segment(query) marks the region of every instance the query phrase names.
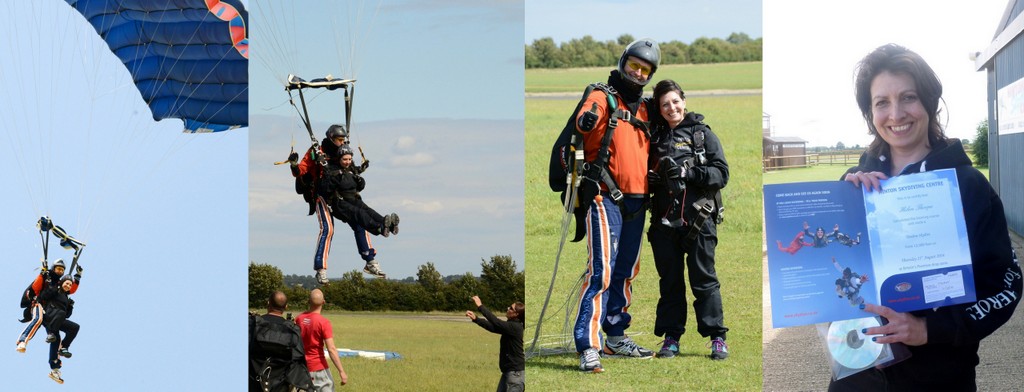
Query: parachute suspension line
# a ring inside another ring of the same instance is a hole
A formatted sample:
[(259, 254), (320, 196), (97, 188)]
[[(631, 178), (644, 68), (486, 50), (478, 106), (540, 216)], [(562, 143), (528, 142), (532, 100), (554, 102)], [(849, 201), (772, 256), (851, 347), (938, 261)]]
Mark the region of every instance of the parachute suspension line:
[(534, 353), (543, 322), (545, 313), (556, 281), (560, 259), (571, 224), (573, 217), (573, 206), (578, 196), (574, 185), (570, 182), (567, 186), (566, 191), (568, 193), (563, 206), (563, 215), (561, 223), (561, 234), (557, 252), (548, 291), (545, 298), (535, 330), (534, 337), (526, 353)]
[[(295, 70), (295, 63), (297, 56), (287, 54), (298, 47), (294, 42), (287, 42), (290, 38), (294, 39), (295, 35), (292, 26), (295, 26), (295, 6), (293, 2), (273, 0), (271, 1), (257, 0), (253, 12), (258, 13), (258, 23), (253, 23), (254, 33), (258, 32), (259, 38), (258, 46), (259, 54), (255, 56), (272, 75), (287, 75)], [(287, 79), (281, 79), (282, 85), (287, 85)], [(284, 34), (281, 30), (289, 30), (290, 34)], [(292, 6), (290, 10), (283, 9), (288, 5)], [(275, 8), (275, 2), (282, 7)]]
[[(347, 2), (348, 10), (347, 9), (348, 20), (345, 25), (348, 31), (348, 68), (351, 73), (351, 78), (356, 79), (358, 76), (361, 63), (357, 61), (359, 51), (358, 42), (367, 42), (368, 36), (372, 33), (376, 18), (381, 7), (382, 1), (377, 1), (369, 21), (365, 23), (360, 23), (364, 18), (364, 12), (366, 8), (366, 0), (363, 0), (354, 5), (352, 1)], [(337, 48), (336, 53), (346, 53), (341, 46), (342, 41), (339, 36), (340, 33), (337, 28), (337, 18), (332, 18), (335, 34), (335, 44)], [(340, 67), (345, 70), (345, 65), (340, 63), (343, 61), (339, 58)], [(365, 36), (361, 36), (360, 33), (365, 33)], [(356, 7), (355, 11), (352, 7)]]

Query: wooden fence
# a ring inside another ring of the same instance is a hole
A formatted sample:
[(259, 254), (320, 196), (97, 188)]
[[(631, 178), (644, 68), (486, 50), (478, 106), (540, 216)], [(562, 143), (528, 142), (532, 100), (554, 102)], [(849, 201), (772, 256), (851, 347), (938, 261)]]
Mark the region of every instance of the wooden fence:
[[(764, 157), (763, 162), (763, 171), (792, 168), (818, 166), (816, 165), (831, 165), (854, 166), (858, 163), (859, 158), (863, 151), (837, 151), (839, 152), (817, 153), (795, 155)], [(782, 165), (781, 162), (794, 159), (803, 159), (805, 163), (793, 165)]]

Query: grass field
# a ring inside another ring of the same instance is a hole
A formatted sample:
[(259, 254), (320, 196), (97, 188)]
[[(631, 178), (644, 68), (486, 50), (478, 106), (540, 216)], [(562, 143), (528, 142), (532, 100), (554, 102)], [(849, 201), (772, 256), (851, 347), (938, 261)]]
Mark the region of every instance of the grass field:
[[(839, 180), (849, 167), (845, 166), (835, 166), (822, 165), (805, 168), (794, 168), (767, 172), (763, 174), (763, 184), (772, 184), (813, 181), (828, 181)], [(989, 168), (982, 167), (977, 169), (987, 178), (989, 174)]]
[[(760, 89), (762, 84), (761, 62), (742, 63), (669, 65), (661, 66), (654, 75), (656, 79), (672, 79), (679, 82), (685, 92), (693, 90), (741, 90)], [(581, 93), (586, 85), (593, 82), (605, 82), (610, 74), (611, 67), (599, 67), (595, 68), (553, 69), (527, 69), (525, 75), (526, 93), (573, 92)]]
[[(349, 378), (349, 384), (341, 388), (337, 369), (331, 364), (336, 390), (353, 391), (487, 391), (495, 389), (501, 374), (498, 368), (499, 336), (489, 332), (472, 323), (463, 314), (447, 313), (381, 313), (359, 312), (329, 312), (324, 315), (331, 321), (336, 347), (376, 351), (393, 351), (402, 355), (403, 359), (384, 361), (356, 358), (342, 358), (342, 363)], [(301, 312), (293, 312), (296, 317)]]
[[(693, 97), (686, 100), (688, 109), (704, 114), (707, 122), (722, 141), (730, 168), (730, 182), (723, 191), (726, 221), (719, 228), (716, 268), (721, 281), (730, 355), (727, 361), (711, 361), (708, 357), (707, 340), (697, 334), (692, 309), (688, 313), (688, 330), (681, 340), (681, 357), (647, 360), (607, 359), (601, 361), (607, 371), (602, 374), (588, 374), (577, 371), (578, 357), (572, 354), (532, 358), (527, 364), (527, 383), (533, 390), (611, 390), (634, 391), (695, 390), (760, 390), (762, 384), (761, 327), (761, 253), (761, 156), (760, 129), (761, 95), (721, 97)], [(526, 104), (526, 283), (527, 303), (530, 307), (525, 344), (529, 346), (550, 280), (559, 237), (561, 215), (558, 195), (550, 191), (547, 184), (547, 166), (549, 153), (554, 140), (576, 103), (575, 99), (559, 100), (527, 99)], [(657, 350), (661, 339), (652, 334), (658, 295), (658, 278), (649, 247), (645, 238), (641, 258), (641, 271), (634, 283), (631, 336), (643, 346)], [(577, 295), (570, 289), (586, 268), (586, 245), (569, 243), (563, 253), (560, 269), (542, 335), (560, 334), (563, 315), (553, 316), (567, 297)], [(566, 83), (576, 83), (568, 90), (580, 92), (587, 82), (605, 79), (605, 69), (588, 75), (566, 77)], [(757, 84), (708, 88), (760, 88), (760, 63), (754, 65), (757, 69)], [(534, 87), (543, 90), (564, 88), (559, 86)], [(659, 71), (658, 77), (668, 77), (674, 73)], [(528, 70), (528, 86), (532, 75)]]

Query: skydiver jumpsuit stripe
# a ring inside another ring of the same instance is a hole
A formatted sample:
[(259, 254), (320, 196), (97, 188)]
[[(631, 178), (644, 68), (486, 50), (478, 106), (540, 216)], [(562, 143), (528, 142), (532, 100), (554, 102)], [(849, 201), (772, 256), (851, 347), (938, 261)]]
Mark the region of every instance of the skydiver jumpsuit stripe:
[[(589, 348), (601, 349), (601, 331), (610, 336), (622, 336), (630, 325), (631, 317), (628, 312), (632, 294), (632, 282), (639, 272), (639, 257), (645, 223), (644, 198), (647, 192), (646, 178), (649, 141), (645, 133), (625, 121), (619, 121), (609, 144), (610, 159), (607, 168), (621, 191), (626, 195), (622, 202), (623, 212), (612, 199), (602, 183), (602, 202), (592, 201), (587, 213), (588, 268), (581, 291), (577, 317), (574, 327), (574, 339), (576, 350), (580, 353)], [(583, 104), (577, 118), (596, 105), (598, 114), (596, 125), (589, 133), (583, 130), (585, 159), (590, 162), (596, 159), (610, 114), (606, 93), (595, 89)], [(648, 118), (646, 105), (640, 104), (635, 115), (642, 122)], [(615, 96), (619, 108), (628, 107), (621, 97)], [(623, 213), (632, 218), (623, 222)]]
[(329, 255), (332, 240), (334, 232), (334, 225), (333, 218), (330, 214), (327, 204), (322, 197), (317, 196), (316, 203), (316, 214), (320, 229), (317, 242), (316, 250), (314, 256), (314, 270), (327, 269), (327, 262)]
[(33, 303), (31, 313), (32, 317), (25, 329), (19, 338), (18, 343), (24, 342), (26, 343), (32, 339), (39, 328), (42, 324), (43, 317), (42, 316), (42, 306), (38, 303)]

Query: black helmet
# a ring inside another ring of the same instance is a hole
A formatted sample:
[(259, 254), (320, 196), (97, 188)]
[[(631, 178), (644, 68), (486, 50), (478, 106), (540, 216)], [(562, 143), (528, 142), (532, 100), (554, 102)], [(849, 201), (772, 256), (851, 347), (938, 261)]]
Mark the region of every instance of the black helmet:
[(326, 137), (329, 139), (333, 139), (339, 137), (343, 137), (347, 139), (349, 135), (348, 131), (343, 125), (339, 124), (332, 124), (326, 132)]
[[(645, 86), (652, 78), (659, 66), (660, 62), (660, 49), (657, 43), (653, 39), (647, 38), (643, 38), (630, 43), (624, 50), (619, 60), (618, 66), (618, 70), (622, 78), (641, 87)], [(631, 55), (652, 65), (651, 71), (646, 80), (641, 82), (630, 77), (626, 69), (627, 60)]]
[(59, 267), (66, 268), (64, 261), (61, 259), (57, 259), (54, 263), (53, 268)]
[(350, 155), (350, 156), (354, 155), (354, 153), (350, 146), (346, 144), (347, 145), (342, 145), (338, 150), (338, 155), (336, 156), (340, 157), (346, 155)]

